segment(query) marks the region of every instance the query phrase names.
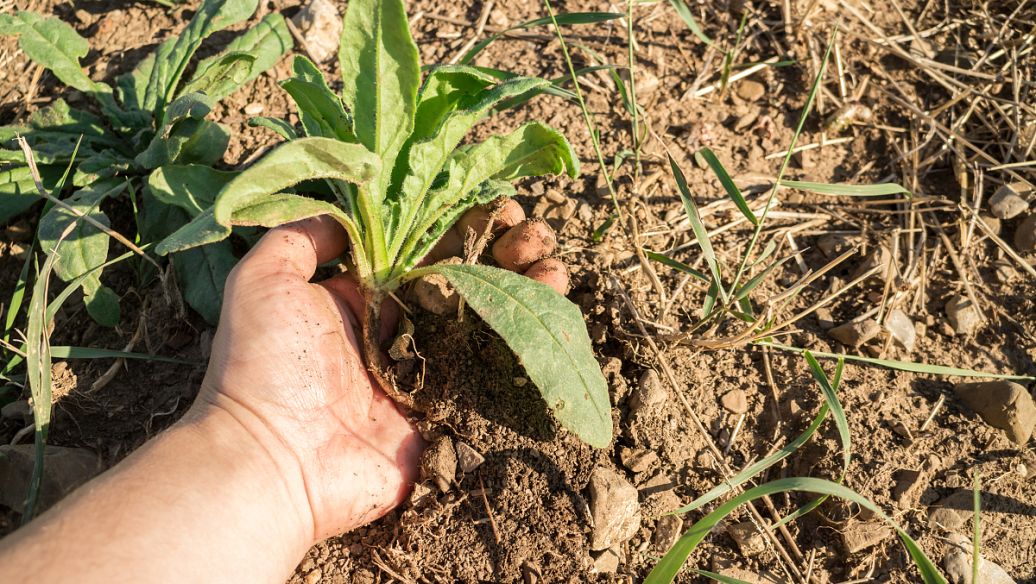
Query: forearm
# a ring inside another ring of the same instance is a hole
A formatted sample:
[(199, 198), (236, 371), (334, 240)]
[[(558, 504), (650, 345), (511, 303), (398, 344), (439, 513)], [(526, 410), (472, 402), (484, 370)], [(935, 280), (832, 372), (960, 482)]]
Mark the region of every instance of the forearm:
[(76, 491), (71, 496), (5, 540), (0, 548), (0, 581), (108, 583), (115, 582), (284, 582), (311, 543), (313, 519), (297, 503), (306, 486), (284, 479), (298, 474), (278, 466), (284, 460), (272, 455), (249, 433), (253, 425), (212, 407), (205, 414), (177, 424), (106, 473)]

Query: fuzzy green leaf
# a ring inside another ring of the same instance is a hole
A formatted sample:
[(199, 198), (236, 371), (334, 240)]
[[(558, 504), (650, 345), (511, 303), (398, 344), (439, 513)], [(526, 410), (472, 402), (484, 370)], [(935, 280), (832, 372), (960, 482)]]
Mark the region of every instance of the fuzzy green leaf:
[(203, 93), (215, 101), (231, 93), (245, 83), (256, 58), (245, 52), (226, 52), (221, 54), (203, 70), (198, 71), (194, 77), (181, 88), (180, 94), (197, 93)]
[(20, 11), (14, 14), (0, 14), (0, 34), (19, 36), (19, 46), (30, 59), (48, 69), (63, 83), (81, 91), (93, 95), (105, 104), (114, 105), (111, 95), (112, 91), (110, 87), (102, 83), (94, 82), (82, 70), (79, 60), (89, 52), (89, 43), (68, 24), (55, 17), (45, 17), (32, 12)]
[(183, 88), (179, 90), (178, 95), (199, 90), (200, 79), (216, 77), (214, 69), (218, 71), (225, 59), (235, 54), (244, 54), (250, 58), (243, 75), (236, 77), (234, 83), (226, 83), (203, 91), (217, 102), (271, 68), (295, 45), (283, 16), (278, 13), (270, 13), (252, 28), (232, 40), (220, 54), (200, 61), (192, 78)]
[(510, 181), (527, 176), (536, 176), (566, 172), (572, 177), (578, 176), (578, 158), (563, 135), (543, 124), (532, 122), (506, 135), (492, 137), (481, 143), (458, 149), (447, 164), (447, 179), (443, 185), (432, 189), (424, 200), (406, 240), (397, 256), (394, 272), (399, 277), (422, 259), (414, 253), (429, 230), (444, 213), (485, 181), (491, 179)]
[(17, 167), (12, 169), (0, 171), (0, 223), (6, 222), (13, 217), (29, 209), (32, 205), (41, 200), (28, 167)]
[(146, 149), (135, 157), (136, 164), (148, 170), (172, 163), (184, 163), (213, 164), (221, 158), (229, 142), (229, 132), (224, 126), (203, 119), (211, 111), (212, 98), (201, 93), (190, 93), (178, 97), (168, 108), (165, 121)]
[(84, 284), (84, 303), (88, 313), (94, 321), (103, 326), (111, 328), (118, 325), (121, 318), (120, 299), (117, 293), (107, 286), (100, 285), (95, 289), (87, 289), (89, 279)]
[(420, 82), (420, 65), (417, 50), (409, 30), (409, 25), (402, 0), (350, 0), (345, 15), (339, 53), (343, 84), (343, 99), (353, 117), (354, 133), (361, 144), (379, 157), (385, 170), (374, 191), (375, 201), (380, 201), (385, 192), (396, 157), (413, 128), (417, 93)]
[(162, 203), (177, 206), (185, 210), (193, 217), (197, 216), (213, 205), (217, 195), (226, 184), (240, 173), (228, 171), (222, 171), (203, 165), (167, 165), (154, 170), (148, 178), (148, 186), (153, 196)]
[(214, 325), (218, 323), (225, 283), (237, 260), (233, 253), (230, 241), (222, 241), (213, 244), (187, 250), (173, 255), (171, 260), (176, 271), (178, 280), (182, 284), (184, 300), (210, 324)]
[[(473, 93), (461, 90), (442, 94), (440, 98), (426, 99), (423, 91), (414, 133), (404, 148), (402, 156), (407, 160), (407, 166), (397, 165), (407, 171), (400, 185), (391, 189), (395, 196), (388, 199), (399, 210), (390, 214), (399, 221), (398, 225), (389, 224), (389, 232), (391, 240), (390, 255), (398, 253), (411, 229), (431, 185), (453, 154), (456, 147), (474, 124), (486, 116), (494, 105), (503, 100), (518, 96), (549, 84), (546, 80), (530, 78), (517, 78), (500, 84), (490, 89)], [(436, 88), (444, 89), (445, 83), (435, 83)], [(464, 195), (472, 189), (468, 188), (457, 194)], [(424, 114), (433, 120), (423, 119)], [(472, 188), (482, 181), (477, 181)]]
[(345, 111), (341, 98), (330, 89), (321, 71), (308, 59), (302, 56), (296, 56), (293, 62), (293, 76), (280, 84), (289, 94), (295, 102), (299, 112), (299, 117), (306, 135), (319, 137), (336, 138), (345, 142), (356, 142), (352, 127), (352, 119)]
[(471, 306), (505, 341), (516, 354), (559, 422), (590, 445), (600, 448), (607, 446), (612, 439), (612, 420), (607, 383), (594, 356), (582, 314), (577, 306), (548, 286), (525, 277), (502, 269), (476, 265), (450, 265), (438, 264), (427, 269), (445, 276)]
[(143, 105), (140, 109), (154, 111), (158, 117), (162, 117), (166, 107), (178, 94), (177, 89), (181, 78), (190, 60), (203, 40), (213, 33), (243, 21), (253, 14), (258, 4), (258, 0), (204, 0), (186, 27), (180, 35), (169, 39), (162, 43), (155, 52), (155, 58), (144, 94)]
[(250, 118), (247, 124), (251, 127), (261, 127), (266, 128), (272, 131), (282, 138), (287, 141), (294, 140), (299, 137), (295, 127), (285, 121), (280, 119), (262, 116)]
[(230, 233), (232, 224), (241, 224), (270, 226), (319, 214), (332, 213), (340, 221), (348, 221), (347, 217), (333, 205), (300, 197), (272, 196), (306, 180), (332, 179), (358, 184), (368, 183), (377, 175), (379, 164), (377, 158), (362, 146), (325, 138), (310, 137), (301, 139), (281, 145), (229, 182), (220, 193), (214, 206), (159, 244), (157, 251), (161, 255), (225, 239)]

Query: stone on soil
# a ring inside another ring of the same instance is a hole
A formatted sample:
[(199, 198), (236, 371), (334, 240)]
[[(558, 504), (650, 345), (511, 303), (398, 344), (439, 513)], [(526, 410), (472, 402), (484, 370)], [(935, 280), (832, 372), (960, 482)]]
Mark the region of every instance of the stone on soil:
[[(45, 451), (44, 474), (40, 491), (37, 512), (46, 509), (100, 472), (99, 458), (92, 452), (85, 449), (54, 446), (47, 446)], [(23, 508), (35, 460), (35, 448), (31, 443), (26, 445), (0, 446), (0, 504), (20, 512)]]
[(1036, 404), (1026, 388), (1016, 383), (1004, 380), (956, 384), (955, 393), (962, 402), (978, 414), (988, 424), (1003, 431), (1006, 437), (1019, 446), (1024, 446), (1032, 435), (1036, 424)]
[(484, 456), (469, 445), (463, 442), (458, 441), (455, 447), (457, 458), (461, 471), (465, 473), (469, 473), (475, 470), (485, 462)]
[(647, 471), (658, 459), (658, 455), (654, 450), (648, 449), (638, 449), (623, 447), (619, 451), (620, 460), (624, 467), (635, 473), (641, 473)]
[(762, 98), (766, 91), (765, 86), (761, 83), (752, 79), (748, 79), (739, 82), (736, 87), (736, 94), (743, 100), (752, 102)]
[(588, 487), (590, 513), (594, 522), (590, 547), (591, 551), (600, 551), (625, 542), (638, 532), (641, 521), (641, 516), (637, 490), (623, 477), (614, 470), (598, 466), (591, 475)]
[(421, 454), (421, 468), (422, 480), (432, 480), (443, 493), (448, 492), (456, 477), (457, 459), (455, 449), (449, 438), (441, 437), (435, 441)]
[(731, 413), (738, 414), (745, 414), (748, 410), (748, 404), (747, 397), (744, 391), (740, 389), (734, 389), (724, 394), (720, 400), (722, 406)]
[(629, 407), (631, 414), (635, 415), (645, 411), (651, 410), (666, 403), (669, 398), (668, 390), (666, 389), (659, 376), (652, 368), (643, 373), (637, 385), (633, 391), (629, 399)]
[(945, 308), (947, 317), (952, 328), (956, 334), (970, 335), (977, 331), (982, 322), (980, 312), (966, 296), (962, 295), (954, 295), (946, 304)]
[(927, 485), (927, 478), (924, 473), (918, 470), (910, 469), (901, 469), (894, 474), (896, 482), (892, 490), (892, 499), (895, 500), (900, 508), (905, 510), (914, 507), (919, 501), (921, 495)]
[(620, 557), (616, 546), (600, 552), (593, 556), (593, 573), (609, 574), (617, 572), (620, 561)]
[(343, 23), (334, 3), (329, 0), (310, 0), (292, 20), (305, 42), (305, 49), (313, 60), (319, 63), (327, 61), (333, 56), (337, 54)]
[[(972, 580), (972, 564), (973, 544), (969, 538), (959, 534), (951, 534), (949, 538), (950, 542), (949, 548), (943, 560), (943, 564), (948, 580), (953, 584), (970, 584)], [(979, 572), (978, 581), (982, 584), (1016, 584), (1015, 580), (999, 565), (979, 555)]]
[(1030, 214), (1017, 226), (1014, 238), (1015, 248), (1024, 253), (1030, 252), (1036, 249), (1036, 214)]
[(879, 268), (871, 277), (875, 277), (884, 280), (888, 274), (895, 275), (895, 270), (890, 267), (893, 261), (891, 250), (883, 246), (878, 246), (870, 251), (851, 276), (849, 280), (855, 280), (876, 267)]
[(852, 554), (872, 547), (894, 535), (892, 529), (882, 521), (863, 521), (854, 522), (847, 526), (841, 534), (843, 544), (847, 553)]
[(894, 340), (908, 352), (912, 351), (916, 343), (916, 330), (912, 321), (902, 310), (895, 309), (888, 314), (885, 320), (885, 325)]
[(853, 348), (858, 347), (878, 335), (881, 331), (881, 327), (874, 319), (866, 319), (862, 321), (847, 323), (829, 330), (828, 334), (833, 338), (842, 344)]
[(652, 544), (655, 551), (660, 554), (666, 553), (676, 542), (682, 534), (683, 520), (678, 515), (664, 515), (658, 519), (652, 537)]
[(1001, 186), (989, 199), (989, 208), (993, 215), (1000, 219), (1010, 219), (1019, 215), (1028, 209), (1028, 204), (1021, 195), (1028, 190), (1024, 183), (1014, 183)]
[(759, 529), (750, 521), (746, 521), (728, 525), (726, 531), (739, 547), (743, 555), (747, 557), (752, 557), (759, 554), (765, 550), (766, 546), (763, 535), (759, 533)]

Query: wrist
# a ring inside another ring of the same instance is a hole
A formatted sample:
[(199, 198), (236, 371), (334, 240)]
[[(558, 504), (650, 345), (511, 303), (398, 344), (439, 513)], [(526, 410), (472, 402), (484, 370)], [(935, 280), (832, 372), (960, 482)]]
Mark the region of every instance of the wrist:
[(249, 491), (249, 497), (262, 497), (255, 502), (255, 513), (277, 516), (279, 526), (275, 534), (282, 539), (281, 545), (300, 559), (307, 549), (315, 543), (313, 516), (300, 463), (285, 445), (267, 427), (262, 419), (242, 405), (220, 394), (207, 399), (199, 398), (177, 426), (211, 451), (214, 463), (233, 471), (235, 484)]

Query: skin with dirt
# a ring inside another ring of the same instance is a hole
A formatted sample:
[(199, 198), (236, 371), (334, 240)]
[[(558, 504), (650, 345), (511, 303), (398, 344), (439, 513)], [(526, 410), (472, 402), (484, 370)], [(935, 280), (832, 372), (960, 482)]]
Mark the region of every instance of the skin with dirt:
[[(790, 317), (852, 280), (863, 256), (882, 245), (893, 251), (901, 278), (870, 277), (779, 338), (788, 345), (1023, 375), (1036, 375), (1036, 282), (961, 212), (956, 203), (973, 188), (911, 105), (930, 112), (960, 94), (956, 83), (970, 83), (982, 94), (1009, 100), (1011, 91), (982, 78), (954, 77), (942, 49), (960, 46), (981, 55), (989, 41), (982, 11), (899, 0), (903, 15), (847, 0), (864, 20), (830, 2), (791, 2), (790, 36), (781, 3), (715, 2), (702, 21), (717, 47), (703, 45), (665, 2), (638, 6), (636, 20), (642, 173), (626, 157), (615, 174), (622, 211), (636, 222), (639, 244), (704, 270), (666, 163), (667, 148), (684, 170), (722, 263), (733, 273), (751, 232), (710, 172), (690, 155), (704, 145), (714, 150), (754, 205), (759, 205), (787, 147), (834, 22), (845, 28), (814, 115), (807, 123), (799, 145), (825, 144), (794, 155), (788, 177), (819, 182), (872, 183), (891, 179), (936, 202), (922, 209), (782, 191), (766, 232), (787, 256), (791, 240), (803, 253), (774, 271), (753, 295), (757, 311), (802, 276), (855, 245), (861, 252), (808, 287), (781, 314)], [(609, 449), (593, 450), (558, 426), (504, 343), (468, 310), (460, 321), (414, 310), (414, 358), (391, 364), (402, 390), (412, 392), (430, 442), (444, 437), (482, 454), (486, 461), (470, 472), (457, 471), (445, 493), (429, 478), (405, 505), (366, 528), (317, 544), (301, 563), (293, 582), (640, 582), (664, 551), (655, 545), (665, 514), (723, 481), (706, 442), (717, 443), (730, 467), (740, 469), (798, 436), (823, 402), (801, 356), (750, 346), (708, 351), (680, 342), (700, 314), (705, 286), (656, 263), (657, 283), (635, 256), (625, 225), (616, 224), (597, 242), (592, 235), (614, 212), (580, 113), (575, 104), (541, 96), (509, 115), (479, 125), (472, 140), (537, 118), (564, 131), (585, 163), (582, 180), (538, 179), (520, 183), (518, 201), (530, 216), (544, 216), (558, 232), (559, 255), (572, 269), (571, 299), (581, 307), (610, 387), (616, 439)], [(937, 562), (946, 554), (950, 532), (968, 535), (972, 471), (983, 476), (983, 554), (1021, 582), (1036, 580), (1036, 458), (1030, 445), (1019, 448), (961, 404), (949, 378), (848, 365), (839, 394), (853, 435), (853, 460), (845, 482), (893, 515)], [(139, 329), (135, 350), (175, 357), (197, 364), (128, 363), (101, 385), (111, 361), (57, 362), (52, 444), (93, 449), (109, 467), (180, 416), (196, 394), (213, 334), (196, 315), (179, 315), (155, 281), (125, 262), (106, 272), (106, 284), (124, 296), (121, 326), (111, 330), (94, 325), (76, 300), (58, 315), (53, 344), (122, 349)], [(724, 529), (708, 537), (688, 563), (750, 580), (760, 573), (788, 582), (784, 564), (822, 580), (917, 581), (898, 540), (858, 508), (832, 500), (788, 527), (792, 542), (778, 540), (793, 560), (787, 563), (770, 540), (742, 546)], [(85, 69), (93, 78), (111, 80), (189, 19), (191, 8), (115, 2), (60, 4), (43, 1), (32, 9), (57, 14), (91, 41)], [(252, 160), (275, 140), (268, 131), (245, 125), (251, 115), (286, 117), (291, 109), (276, 81), (288, 75), (290, 58), (224, 102), (211, 116), (233, 130), (226, 166)], [(599, 466), (615, 470), (637, 489), (642, 521), (635, 534), (616, 548), (620, 560), (614, 574), (590, 545), (593, 528), (587, 484)], [(423, 0), (407, 4), (423, 62), (449, 62), (475, 35), (485, 3)], [(0, 122), (9, 123), (61, 96), (79, 106), (86, 101), (35, 71), (9, 38), (0, 42)], [(496, 42), (475, 63), (551, 79), (566, 75), (559, 44), (549, 28), (535, 28)], [(629, 116), (607, 71), (587, 75), (583, 86), (609, 162), (632, 145)], [(884, 313), (893, 301), (912, 321), (917, 343), (909, 353), (884, 332), (856, 350), (839, 344), (826, 331), (878, 308)], [(841, 462), (836, 430), (828, 423), (813, 441), (765, 476), (837, 477)], [(582, 44), (613, 63), (626, 64), (625, 22), (565, 29), (577, 67), (596, 64)], [(0, 242), (0, 298), (9, 299), (37, 220), (30, 213), (5, 230)], [(713, 91), (745, 5), (752, 7), (735, 65), (793, 55), (797, 66), (763, 68)], [(973, 288), (986, 319), (974, 335), (955, 334), (944, 313), (947, 300)], [(493, 4), (484, 35), (545, 14), (537, 1)], [(675, 376), (652, 408), (633, 407), (647, 371), (664, 372), (642, 326)], [(875, 44), (873, 26), (888, 36), (919, 34), (923, 40), (894, 41), (923, 55), (910, 62)], [(985, 173), (983, 202), (1014, 173), (1033, 181), (1027, 167)], [(823, 123), (849, 101), (864, 104), (871, 115), (830, 126)], [(962, 129), (982, 147), (1011, 137), (989, 134), (970, 113)], [(625, 10), (625, 3), (564, 2), (557, 11)], [(772, 499), (778, 514), (787, 514), (810, 499), (797, 495)], [(675, 392), (684, 393), (709, 433), (702, 436), (681, 406)], [(133, 234), (132, 212), (110, 208), (114, 228)], [(736, 389), (744, 393), (744, 413), (728, 410), (720, 400)], [(3, 419), (0, 437), (8, 443), (24, 425), (23, 420)], [(1001, 237), (1010, 243), (1022, 216), (997, 222)], [(297, 2), (263, 3), (253, 22), (270, 10), (298, 11)], [(19, 515), (10, 510), (0, 516), (0, 534), (14, 530)], [(735, 336), (740, 328), (691, 333), (692, 338)], [(214, 54), (232, 35), (220, 33), (199, 54)], [(977, 24), (960, 30), (936, 26), (971, 19)], [(999, 24), (1015, 6), (996, 7)], [(1032, 125), (1032, 113), (1024, 109), (1017, 120)], [(928, 73), (916, 63), (943, 63)], [(750, 520), (743, 509), (730, 522)]]

